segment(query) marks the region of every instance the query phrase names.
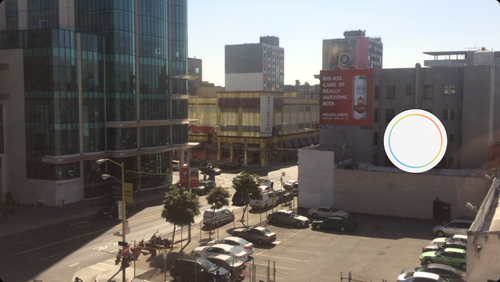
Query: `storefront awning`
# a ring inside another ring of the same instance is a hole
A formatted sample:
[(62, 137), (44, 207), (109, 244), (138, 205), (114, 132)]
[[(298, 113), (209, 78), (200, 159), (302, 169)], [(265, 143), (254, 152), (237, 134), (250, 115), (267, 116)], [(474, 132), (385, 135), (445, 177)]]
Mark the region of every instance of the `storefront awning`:
[(304, 138), (299, 138), (300, 145), (303, 146), (307, 146), (308, 145), (306, 139), (307, 138), (302, 137)]
[(289, 148), (293, 147), (292, 141), (290, 140), (284, 140), (284, 146), (285, 148)]
[(319, 136), (312, 136), (312, 137), (314, 144), (319, 144)]
[(292, 139), (293, 148), (294, 147), (299, 147), (300, 145), (300, 143), (298, 139)]
[(313, 145), (314, 143), (314, 142), (311, 136), (307, 136), (309, 137), (306, 137), (306, 140), (309, 145)]

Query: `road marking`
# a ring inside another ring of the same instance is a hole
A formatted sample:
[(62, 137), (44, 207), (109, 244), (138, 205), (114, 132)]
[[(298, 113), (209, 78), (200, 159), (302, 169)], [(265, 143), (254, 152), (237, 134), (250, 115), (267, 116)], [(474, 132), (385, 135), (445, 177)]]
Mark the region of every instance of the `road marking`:
[(57, 253), (59, 254), (55, 254), (51, 256), (43, 258), (40, 260), (45, 260), (50, 258), (63, 254), (61, 253)]
[[(279, 266), (274, 266), (277, 268), (288, 270), (294, 270), (294, 271), (298, 269), (292, 268), (283, 267)], [(256, 264), (254, 265), (265, 267), (269, 266), (268, 265), (260, 264)]]
[(109, 268), (104, 268), (98, 267), (94, 265), (93, 266), (89, 266), (91, 267), (99, 270), (109, 270)]
[(269, 258), (274, 258), (283, 259), (296, 261), (305, 262), (310, 262), (307, 260), (294, 259), (285, 257), (269, 256), (265, 256)]
[(71, 265), (68, 267), (72, 267), (78, 265), (80, 263), (76, 263)]
[(24, 241), (18, 242), (18, 244), (27, 243), (25, 242), (33, 241), (38, 239), (38, 237), (30, 239)]
[(297, 252), (306, 253), (315, 254), (316, 252), (305, 251), (291, 250), (286, 250), (288, 251)]

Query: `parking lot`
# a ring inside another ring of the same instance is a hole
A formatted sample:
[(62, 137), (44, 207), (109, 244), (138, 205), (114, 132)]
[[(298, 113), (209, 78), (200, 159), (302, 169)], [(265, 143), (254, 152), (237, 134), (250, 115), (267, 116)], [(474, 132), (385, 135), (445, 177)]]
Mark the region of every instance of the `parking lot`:
[[(433, 238), (431, 230), (436, 223), (432, 221), (357, 214), (351, 214), (351, 219), (356, 220), (359, 228), (353, 232), (327, 231), (314, 231), (309, 228), (302, 228), (268, 225), (268, 229), (277, 233), (277, 242), (269, 246), (255, 246), (254, 262), (257, 266), (258, 280), (264, 280), (269, 259), (272, 267), (274, 261), (276, 268), (276, 281), (341, 281), (341, 271), (345, 279), (351, 270), (352, 278), (361, 281), (394, 281), (403, 268), (420, 265), (419, 257), (422, 247), (430, 242)], [(273, 275), (271, 270), (271, 280)]]

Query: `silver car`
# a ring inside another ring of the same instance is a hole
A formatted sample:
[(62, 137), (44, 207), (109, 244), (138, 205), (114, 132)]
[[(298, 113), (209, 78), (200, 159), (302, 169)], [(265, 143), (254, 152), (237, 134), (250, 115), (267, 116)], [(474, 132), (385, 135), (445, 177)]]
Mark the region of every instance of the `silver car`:
[(223, 244), (218, 244), (211, 246), (199, 247), (192, 250), (192, 255), (200, 257), (207, 257), (211, 255), (218, 254), (223, 254), (228, 255), (236, 259), (247, 261), (248, 259), (246, 252), (237, 247), (231, 245)]
[(212, 246), (218, 244), (225, 244), (234, 246), (239, 248), (246, 252), (248, 256), (249, 255), (253, 254), (254, 250), (253, 243), (250, 242), (244, 239), (243, 238), (230, 236), (223, 239), (221, 239), (213, 240), (207, 243), (207, 246)]
[(291, 225), (299, 227), (308, 227), (310, 223), (308, 218), (304, 216), (301, 216), (294, 212), (290, 210), (279, 210), (275, 212), (268, 215), (267, 220), (272, 223), (275, 224), (282, 224)]
[(433, 229), (433, 233), (437, 236), (439, 237), (450, 236), (458, 234), (462, 235), (466, 235), (468, 230), (469, 230), (473, 220), (461, 219), (456, 219), (446, 223), (446, 222), (440, 225), (435, 226)]
[(348, 218), (350, 214), (345, 211), (339, 210), (334, 207), (323, 206), (319, 206), (319, 207), (309, 209), (307, 213), (307, 214), (311, 216), (315, 219), (321, 217), (319, 218), (337, 217)]

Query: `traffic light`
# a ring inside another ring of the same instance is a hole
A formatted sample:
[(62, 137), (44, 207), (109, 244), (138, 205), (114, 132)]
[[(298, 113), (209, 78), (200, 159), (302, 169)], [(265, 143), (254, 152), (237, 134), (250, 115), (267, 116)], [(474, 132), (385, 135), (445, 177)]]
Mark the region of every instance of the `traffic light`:
[(207, 141), (208, 139), (207, 143), (208, 145), (212, 145), (213, 139), (213, 134), (209, 133), (207, 136)]

